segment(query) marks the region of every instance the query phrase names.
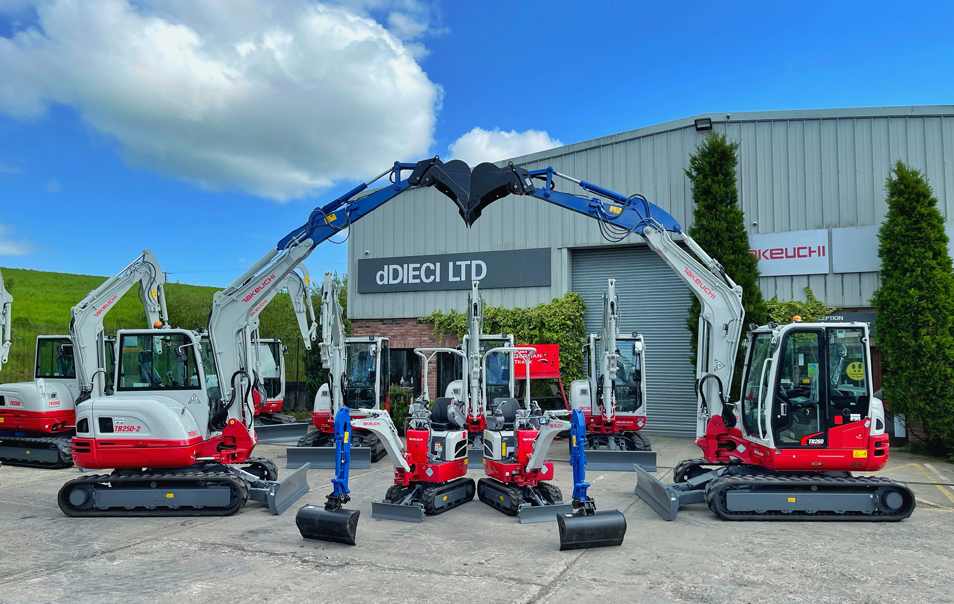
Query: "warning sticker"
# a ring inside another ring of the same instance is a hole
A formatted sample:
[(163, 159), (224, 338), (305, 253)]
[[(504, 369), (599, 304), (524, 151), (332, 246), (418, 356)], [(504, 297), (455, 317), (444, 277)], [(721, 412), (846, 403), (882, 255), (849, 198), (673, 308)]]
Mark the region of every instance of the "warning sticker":
[(867, 458), (867, 450), (854, 450), (853, 453), (853, 457), (856, 458)]
[(819, 367), (819, 363), (808, 363), (807, 368), (808, 377), (813, 378), (818, 376)]
[(726, 365), (722, 362), (720, 360), (716, 359), (714, 363), (714, 365), (715, 371), (719, 371), (723, 369)]
[(846, 369), (846, 373), (848, 377), (852, 380), (856, 381), (860, 381), (864, 379), (865, 375), (864, 369), (864, 365), (860, 362), (855, 362), (849, 363)]
[(201, 402), (197, 394), (193, 394), (188, 402), (188, 404), (200, 404)]

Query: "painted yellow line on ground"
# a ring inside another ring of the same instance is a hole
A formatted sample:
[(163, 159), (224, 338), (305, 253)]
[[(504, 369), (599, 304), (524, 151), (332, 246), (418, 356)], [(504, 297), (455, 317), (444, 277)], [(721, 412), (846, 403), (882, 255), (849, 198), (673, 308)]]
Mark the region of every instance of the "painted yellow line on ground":
[(910, 463), (888, 469), (882, 470), (881, 473), (887, 473), (906, 468), (914, 466), (915, 466), (919, 465), (915, 463)]
[(915, 499), (917, 502), (937, 508), (954, 511), (954, 509), (928, 500), (916, 497)]
[(914, 466), (933, 484), (954, 504), (954, 496), (946, 489), (943, 486), (936, 484), (936, 479), (929, 474), (920, 464), (915, 463)]

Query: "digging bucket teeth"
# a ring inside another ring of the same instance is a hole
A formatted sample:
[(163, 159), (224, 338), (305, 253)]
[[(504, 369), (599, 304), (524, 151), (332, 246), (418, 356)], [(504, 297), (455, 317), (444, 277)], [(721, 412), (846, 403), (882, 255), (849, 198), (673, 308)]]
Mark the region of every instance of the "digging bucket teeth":
[(298, 510), (296, 517), (296, 524), (303, 538), (339, 543), (350, 545), (356, 545), (356, 533), (360, 514), (360, 510), (350, 510), (342, 508), (334, 510), (328, 510), (320, 506), (306, 505)]
[(701, 503), (705, 501), (705, 488), (696, 488), (690, 483), (681, 483), (674, 485), (666, 485), (638, 466), (634, 466), (637, 476), (637, 484), (634, 492), (665, 520), (670, 521), (675, 519), (679, 508), (684, 505), (692, 503)]
[(468, 468), (472, 469), (476, 468), (481, 470), (483, 467), (483, 450), (481, 449), (470, 448), (468, 451)]
[(571, 503), (565, 503), (559, 502), (551, 505), (541, 506), (534, 506), (528, 503), (521, 504), (518, 508), (518, 517), (521, 524), (548, 522), (556, 521), (558, 515), (573, 514), (573, 508)]
[(400, 521), (409, 522), (422, 523), (424, 518), (424, 509), (422, 504), (418, 503), (413, 503), (408, 505), (387, 503), (383, 502), (372, 502), (372, 517)]
[[(332, 445), (331, 447), (289, 447), (285, 450), (287, 454), (286, 465), (287, 469), (299, 468), (306, 464), (310, 464), (313, 469), (335, 469), (336, 452)], [(351, 469), (369, 469), (371, 465), (371, 449), (367, 447), (351, 447)]]
[(635, 471), (633, 466), (639, 466), (646, 471), (653, 472), (657, 470), (656, 457), (656, 451), (622, 451), (600, 450), (586, 450), (587, 470), (630, 472)]
[(557, 520), (561, 551), (621, 545), (625, 536), (627, 525), (625, 518), (622, 513), (617, 510), (598, 511), (591, 515), (579, 513), (562, 514), (557, 516)]
[(260, 481), (251, 484), (249, 497), (254, 500), (261, 501), (267, 503), (270, 513), (280, 515), (305, 494), (309, 492), (309, 486), (307, 482), (307, 475), (310, 465), (305, 464), (280, 481)]

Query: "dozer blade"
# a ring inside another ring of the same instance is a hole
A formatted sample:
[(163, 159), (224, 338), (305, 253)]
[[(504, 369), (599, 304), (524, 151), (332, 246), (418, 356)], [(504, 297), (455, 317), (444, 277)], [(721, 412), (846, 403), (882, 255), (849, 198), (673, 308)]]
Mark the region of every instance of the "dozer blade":
[(408, 505), (394, 504), (382, 502), (372, 502), (372, 518), (378, 518), (408, 522), (422, 523), (424, 518), (424, 511), (423, 506), (419, 503), (415, 503)]
[(335, 510), (327, 510), (322, 507), (311, 505), (306, 505), (298, 510), (296, 517), (296, 523), (303, 538), (353, 545), (356, 545), (356, 531), (361, 510), (348, 510), (343, 508)]
[(657, 471), (656, 458), (656, 451), (642, 451), (586, 450), (587, 470), (630, 472), (635, 471), (633, 467), (637, 465), (647, 471), (652, 472)]
[[(286, 449), (287, 456), (286, 465), (287, 469), (299, 468), (306, 464), (310, 464), (313, 469), (335, 469), (336, 452), (334, 446), (330, 447), (290, 447)], [(371, 465), (371, 449), (367, 447), (351, 447), (351, 469), (369, 469)]]
[(277, 424), (261, 425), (255, 427), (256, 435), (258, 444), (272, 444), (286, 442), (295, 442), (308, 433), (308, 428), (312, 425), (309, 423), (302, 422), (300, 423)]
[(574, 513), (557, 516), (558, 527), (561, 551), (621, 545), (625, 536), (627, 525), (625, 518), (622, 513), (616, 510), (598, 511), (592, 515)]
[(670, 521), (675, 519), (679, 508), (683, 505), (694, 503), (701, 503), (705, 501), (705, 488), (693, 488), (692, 483), (680, 483), (676, 485), (666, 485), (638, 466), (634, 466), (637, 476), (637, 484), (634, 492), (665, 520)]
[(475, 468), (479, 469), (483, 468), (483, 450), (481, 449), (470, 448), (468, 451), (468, 468), (472, 469)]
[(528, 503), (523, 503), (518, 508), (518, 517), (521, 524), (548, 522), (555, 521), (558, 515), (573, 514), (573, 508), (571, 503), (557, 503), (552, 505), (540, 506), (534, 506)]
[(305, 464), (280, 481), (258, 481), (251, 484), (249, 498), (267, 503), (270, 512), (275, 515), (280, 515), (310, 490), (307, 481), (307, 473), (311, 465)]

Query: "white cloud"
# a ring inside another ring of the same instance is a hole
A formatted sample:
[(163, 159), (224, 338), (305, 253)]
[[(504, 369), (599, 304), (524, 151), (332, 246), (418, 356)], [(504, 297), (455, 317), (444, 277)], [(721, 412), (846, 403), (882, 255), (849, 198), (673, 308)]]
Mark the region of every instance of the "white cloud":
[[(339, 180), (375, 175), (396, 160), (409, 161), (428, 154), (442, 93), (415, 61), (415, 52), (400, 38), (417, 30), (409, 23), (400, 23), (401, 34), (392, 33), (356, 8), (309, 3), (299, 0), (247, 0), (221, 3), (210, 0), (143, 1), (133, 5), (127, 0), (39, 0), (36, 5), (36, 25), (0, 39), (0, 111), (21, 119), (41, 118), (51, 103), (71, 104), (93, 128), (118, 140), (126, 163), (189, 180), (214, 190), (237, 189), (283, 201), (316, 192)], [(384, 11), (399, 2), (370, 2)]]
[(0, 161), (0, 174), (6, 173), (9, 174), (16, 174), (21, 172), (21, 168)]
[(476, 127), (449, 145), (450, 154), (455, 159), (461, 159), (472, 167), (483, 162), (493, 162), (517, 157), (564, 145), (561, 141), (550, 137), (546, 131), (530, 130), (519, 132), (512, 130), (508, 132), (495, 129), (491, 131)]
[(21, 256), (30, 254), (33, 249), (32, 243), (28, 240), (21, 238), (16, 240), (12, 239), (14, 229), (0, 222), (0, 256)]
[(62, 185), (56, 180), (50, 180), (45, 187), (45, 191), (48, 193), (54, 193), (58, 192), (62, 189)]

